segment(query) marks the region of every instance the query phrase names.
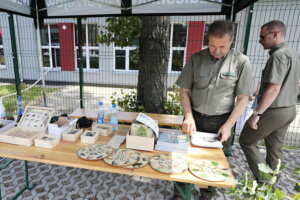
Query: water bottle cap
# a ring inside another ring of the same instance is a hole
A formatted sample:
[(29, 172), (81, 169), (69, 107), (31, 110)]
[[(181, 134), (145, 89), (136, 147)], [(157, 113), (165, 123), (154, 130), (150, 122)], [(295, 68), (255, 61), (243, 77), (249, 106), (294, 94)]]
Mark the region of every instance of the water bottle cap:
[(116, 108), (116, 104), (112, 104), (112, 107), (115, 108)]
[(103, 105), (103, 102), (101, 101), (100, 100), (99, 105)]
[(17, 99), (18, 100), (22, 100), (22, 96), (18, 96)]

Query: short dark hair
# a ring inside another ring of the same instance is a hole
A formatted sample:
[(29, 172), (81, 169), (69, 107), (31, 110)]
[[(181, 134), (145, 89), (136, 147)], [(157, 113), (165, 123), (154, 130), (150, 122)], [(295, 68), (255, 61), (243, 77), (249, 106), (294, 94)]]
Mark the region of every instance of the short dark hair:
[(284, 37), (286, 34), (286, 28), (285, 24), (281, 21), (277, 20), (273, 20), (273, 21), (268, 22), (264, 24), (261, 28), (267, 27), (265, 28), (269, 31), (273, 31), (276, 30), (281, 32)]
[(219, 20), (215, 21), (211, 24), (210, 25), (208, 29), (208, 35), (210, 35), (214, 36), (218, 38), (222, 38), (223, 37), (227, 34), (229, 35), (231, 40), (235, 39), (234, 38), (234, 36), (235, 26), (233, 22), (229, 20)]

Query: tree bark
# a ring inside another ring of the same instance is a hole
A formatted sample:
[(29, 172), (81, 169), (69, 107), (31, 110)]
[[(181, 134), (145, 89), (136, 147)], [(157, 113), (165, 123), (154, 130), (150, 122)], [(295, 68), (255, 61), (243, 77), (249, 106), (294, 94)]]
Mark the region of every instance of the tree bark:
[(145, 112), (154, 113), (163, 113), (165, 103), (167, 94), (167, 80), (168, 62), (170, 50), (169, 46), (170, 34), (170, 21), (169, 16), (142, 16), (141, 19), (141, 26), (139, 44), (139, 72), (137, 93), (139, 102), (141, 102), (145, 109)]

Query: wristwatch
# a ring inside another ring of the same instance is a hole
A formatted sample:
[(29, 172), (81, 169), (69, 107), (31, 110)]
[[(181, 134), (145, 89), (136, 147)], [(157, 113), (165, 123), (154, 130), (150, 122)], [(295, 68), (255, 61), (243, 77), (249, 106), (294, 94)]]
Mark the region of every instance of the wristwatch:
[(253, 111), (253, 115), (258, 116), (262, 116), (262, 113), (259, 112), (255, 110)]

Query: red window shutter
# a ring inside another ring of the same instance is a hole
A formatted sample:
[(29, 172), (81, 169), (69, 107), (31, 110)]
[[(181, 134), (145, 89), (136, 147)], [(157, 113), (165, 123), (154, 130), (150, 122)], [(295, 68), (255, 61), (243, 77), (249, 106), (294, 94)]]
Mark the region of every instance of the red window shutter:
[(199, 51), (202, 50), (203, 45), (204, 33), (204, 29), (205, 21), (189, 21), (188, 26), (187, 46), (186, 57), (186, 61), (188, 61), (190, 57), (190, 56)]
[(59, 23), (59, 33), (60, 53), (60, 62), (61, 70), (64, 71), (75, 71), (75, 53), (74, 34), (74, 27), (73, 23)]

